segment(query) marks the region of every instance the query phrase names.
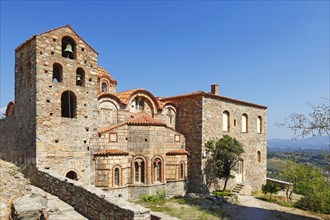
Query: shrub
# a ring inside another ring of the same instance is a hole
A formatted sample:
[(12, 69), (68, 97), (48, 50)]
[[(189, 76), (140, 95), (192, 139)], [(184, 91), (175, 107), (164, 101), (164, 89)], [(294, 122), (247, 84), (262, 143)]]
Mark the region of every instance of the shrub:
[(230, 191), (229, 190), (225, 190), (223, 191), (213, 191), (212, 194), (214, 196), (218, 196), (223, 197), (232, 195)]
[(276, 194), (280, 189), (280, 187), (274, 183), (270, 182), (271, 183), (266, 183), (266, 185), (263, 184), (262, 187), (262, 192), (265, 194), (270, 193), (270, 201), (272, 198), (272, 194)]
[(139, 199), (144, 202), (148, 202), (149, 203), (158, 201), (166, 199), (165, 198), (165, 191), (158, 191), (157, 190), (156, 195), (152, 195), (142, 194), (139, 196)]

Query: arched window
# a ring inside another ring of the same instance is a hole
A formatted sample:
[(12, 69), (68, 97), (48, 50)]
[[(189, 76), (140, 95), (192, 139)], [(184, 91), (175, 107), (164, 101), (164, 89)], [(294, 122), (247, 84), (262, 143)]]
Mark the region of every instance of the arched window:
[(184, 164), (182, 161), (179, 165), (179, 179), (184, 179)]
[(106, 82), (103, 82), (101, 85), (101, 90), (103, 93), (107, 93), (108, 87), (108, 86)]
[(247, 114), (244, 113), (242, 116), (242, 131), (243, 133), (247, 133), (248, 131), (248, 118)]
[(76, 57), (76, 44), (74, 40), (70, 37), (66, 36), (62, 38), (62, 56), (71, 59), (75, 59)]
[(52, 81), (55, 82), (62, 82), (63, 76), (63, 70), (61, 65), (57, 63), (54, 63), (53, 66), (53, 72)]
[(258, 162), (261, 162), (261, 152), (259, 150), (257, 153), (257, 158)]
[(257, 133), (260, 134), (262, 133), (262, 118), (263, 117), (259, 116), (257, 118)]
[(69, 171), (66, 175), (67, 178), (74, 180), (78, 180), (77, 175), (77, 173), (73, 171)]
[(145, 183), (145, 164), (144, 160), (143, 160), (139, 158), (140, 159), (136, 159), (134, 163), (134, 177), (135, 183)]
[(77, 102), (76, 97), (74, 93), (70, 91), (66, 91), (62, 93), (61, 98), (61, 116), (64, 117), (68, 118), (72, 118), (76, 117), (76, 112)]
[(119, 175), (121, 175), (119, 167), (116, 167), (114, 170), (114, 179), (113, 177), (114, 181), (114, 186), (120, 186), (120, 180), (121, 176)]
[(224, 111), (223, 114), (223, 131), (229, 132), (230, 130), (230, 113), (228, 111)]
[(76, 85), (79, 86), (85, 86), (85, 71), (81, 68), (79, 68), (81, 67), (77, 68), (76, 73)]
[(162, 182), (162, 163), (161, 159), (157, 158), (156, 158), (153, 163), (153, 181), (156, 182)]
[(168, 120), (168, 124), (174, 127), (175, 127), (175, 123), (176, 115), (175, 111), (171, 108), (168, 108), (166, 111), (166, 115)]

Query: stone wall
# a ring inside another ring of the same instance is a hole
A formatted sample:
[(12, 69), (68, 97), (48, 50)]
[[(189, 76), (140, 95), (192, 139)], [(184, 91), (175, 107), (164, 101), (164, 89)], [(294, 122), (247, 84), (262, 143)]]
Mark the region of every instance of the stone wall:
[(36, 73), (36, 42), (34, 37), (23, 45), (19, 47), (15, 50), (15, 107), (16, 129), (14, 133), (16, 144), (12, 145), (15, 159), (18, 162), (36, 163), (36, 142), (35, 138), (36, 134)]
[[(242, 144), (245, 151), (241, 158), (243, 159), (243, 182), (248, 185), (251, 185), (253, 190), (259, 189), (266, 181), (266, 165), (267, 161), (266, 140), (266, 110), (262, 108), (259, 108), (247, 105), (234, 103), (211, 97), (203, 97), (203, 124), (202, 151), (206, 152), (204, 145), (208, 140), (218, 139), (227, 134), (237, 139)], [(230, 114), (229, 121), (230, 127), (229, 131), (223, 131), (223, 112), (227, 110)], [(248, 128), (247, 132), (242, 132), (242, 115), (247, 113), (248, 119)], [(257, 117), (262, 116), (262, 126), (261, 133), (257, 133)], [(230, 181), (228, 187), (229, 188), (240, 181), (237, 178)], [(218, 189), (223, 185), (221, 181), (216, 184), (211, 187)], [(204, 169), (207, 158), (203, 160), (203, 167)], [(260, 153), (260, 163), (258, 160), (258, 150)], [(206, 175), (211, 175), (210, 173), (206, 173)], [(237, 175), (234, 171), (233, 175)]]
[[(32, 104), (36, 105), (36, 141), (37, 165), (43, 168), (47, 167), (64, 176), (70, 171), (76, 172), (79, 180), (87, 184), (91, 183), (90, 175), (94, 172), (91, 168), (90, 151), (94, 147), (90, 141), (93, 136), (97, 136), (98, 121), (97, 80), (97, 53), (85, 42), (69, 27), (63, 27), (36, 36), (36, 93), (36, 102)], [(62, 99), (62, 93), (69, 91), (74, 95), (69, 99), (74, 99), (73, 104), (76, 110), (72, 117), (62, 117), (62, 105), (67, 101)], [(63, 37), (68, 37), (75, 43), (72, 47), (75, 55), (73, 59), (63, 56), (62, 52), (64, 43), (62, 41)], [(53, 65), (60, 65), (62, 70), (62, 75), (61, 80), (53, 80), (53, 73), (59, 72)], [(77, 73), (78, 69), (85, 73), (81, 75), (81, 84), (77, 84)]]
[(25, 175), (29, 177), (33, 185), (41, 188), (51, 194), (57, 196), (62, 200), (75, 208), (81, 214), (90, 219), (111, 220), (123, 219), (150, 220), (150, 210), (135, 204), (130, 203), (123, 199), (115, 196), (102, 190), (92, 186), (85, 186), (78, 182), (60, 176), (53, 171), (38, 169), (37, 171), (35, 167), (30, 166), (24, 170)]
[(15, 138), (16, 128), (16, 122), (15, 117), (16, 116), (12, 115), (10, 116), (0, 120), (0, 157), (1, 159), (13, 162), (18, 159), (14, 157), (13, 147), (16, 146)]
[(183, 134), (186, 138), (186, 149), (189, 153), (188, 160), (188, 192), (207, 192), (207, 188), (203, 181), (203, 175), (201, 167), (202, 161), (201, 149), (202, 141), (202, 110), (203, 105), (201, 96), (190, 96), (190, 97), (176, 102), (178, 106), (177, 115), (177, 121), (176, 126), (177, 130)]
[[(266, 157), (267, 153), (266, 148), (266, 112), (265, 107), (226, 98), (201, 92), (193, 95), (175, 97), (170, 100), (174, 102), (178, 105), (177, 122), (177, 130), (186, 136), (186, 148), (190, 154), (188, 158), (188, 177), (189, 181), (188, 188), (188, 192), (206, 192), (223, 187), (223, 182), (216, 178), (213, 172), (205, 168), (206, 163), (209, 158), (206, 153), (205, 144), (208, 140), (217, 139), (227, 134), (235, 138), (243, 144), (245, 152), (242, 156), (243, 162), (243, 171), (242, 180), (238, 180), (238, 173), (232, 172), (237, 177), (228, 182), (228, 188), (232, 187), (237, 183), (242, 182), (254, 190), (259, 188), (266, 182)], [(226, 109), (230, 114), (229, 120), (230, 128), (228, 132), (223, 131), (223, 113)], [(242, 114), (247, 114), (248, 120), (248, 128), (247, 132), (242, 132)], [(257, 132), (257, 116), (261, 116), (262, 120), (261, 133)], [(258, 159), (258, 150), (260, 153), (260, 163)]]

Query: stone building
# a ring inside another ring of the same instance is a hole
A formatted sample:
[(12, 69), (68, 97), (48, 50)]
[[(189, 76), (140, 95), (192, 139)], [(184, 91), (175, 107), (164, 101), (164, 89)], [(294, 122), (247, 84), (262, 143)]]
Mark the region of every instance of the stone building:
[(54, 171), (66, 177), (129, 197), (144, 193), (154, 193), (158, 190), (165, 190), (167, 194), (182, 195), (187, 191), (187, 182), (190, 191), (200, 192), (216, 186), (222, 182), (210, 184), (209, 180), (212, 175), (204, 168), (208, 157), (205, 152), (204, 143), (213, 138), (218, 138), (225, 134), (229, 134), (243, 143), (245, 151), (232, 185), (242, 182), (251, 189), (259, 188), (266, 179), (266, 107), (259, 105), (219, 96), (217, 85), (212, 85), (212, 93), (200, 92), (165, 98), (156, 98), (146, 89), (134, 89), (121, 92), (116, 91), (117, 81), (110, 76), (107, 71), (97, 64), (98, 53), (81, 38), (77, 34), (71, 27), (67, 25), (33, 36), (15, 49), (15, 101), (8, 103), (5, 119), (0, 120), (0, 152), (2, 157), (20, 164), (29, 163)]

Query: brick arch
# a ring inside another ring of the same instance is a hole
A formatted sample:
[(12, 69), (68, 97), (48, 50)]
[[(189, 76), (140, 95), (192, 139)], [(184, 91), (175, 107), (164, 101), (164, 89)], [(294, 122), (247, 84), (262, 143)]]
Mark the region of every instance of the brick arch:
[(8, 117), (14, 114), (15, 107), (15, 103), (12, 101), (10, 101), (7, 105), (6, 111), (5, 112), (5, 116)]
[(165, 161), (163, 157), (159, 155), (157, 155), (153, 157), (151, 161), (151, 182), (153, 183), (158, 181), (156, 180), (155, 173), (155, 163), (161, 162), (160, 163), (160, 181), (157, 182), (163, 182), (165, 181)]
[(185, 179), (186, 177), (186, 165), (184, 161), (182, 160), (181, 160), (178, 165), (178, 179)]
[[(131, 183), (141, 183), (141, 182), (145, 184), (148, 183), (148, 162), (146, 158), (142, 155), (137, 155), (133, 157), (131, 161)], [(136, 182), (136, 171), (135, 162), (141, 163), (143, 161), (144, 163), (144, 167), (143, 169), (144, 173), (144, 177), (142, 180), (142, 176), (139, 180), (141, 181)], [(144, 181), (144, 182), (142, 181), (143, 179)]]
[(64, 173), (63, 171), (63, 176), (65, 176), (65, 177), (70, 179), (72, 178), (66, 176), (71, 172), (75, 173), (76, 175), (76, 179), (72, 179), (75, 180), (76, 180), (76, 181), (80, 179), (80, 177), (79, 173), (76, 169), (72, 168), (69, 169), (67, 169)]
[[(123, 185), (122, 182), (122, 169), (121, 165), (117, 164), (113, 166), (112, 171), (112, 187), (118, 186), (122, 186)], [(116, 169), (119, 169), (118, 178), (118, 184), (115, 183), (115, 173)]]

